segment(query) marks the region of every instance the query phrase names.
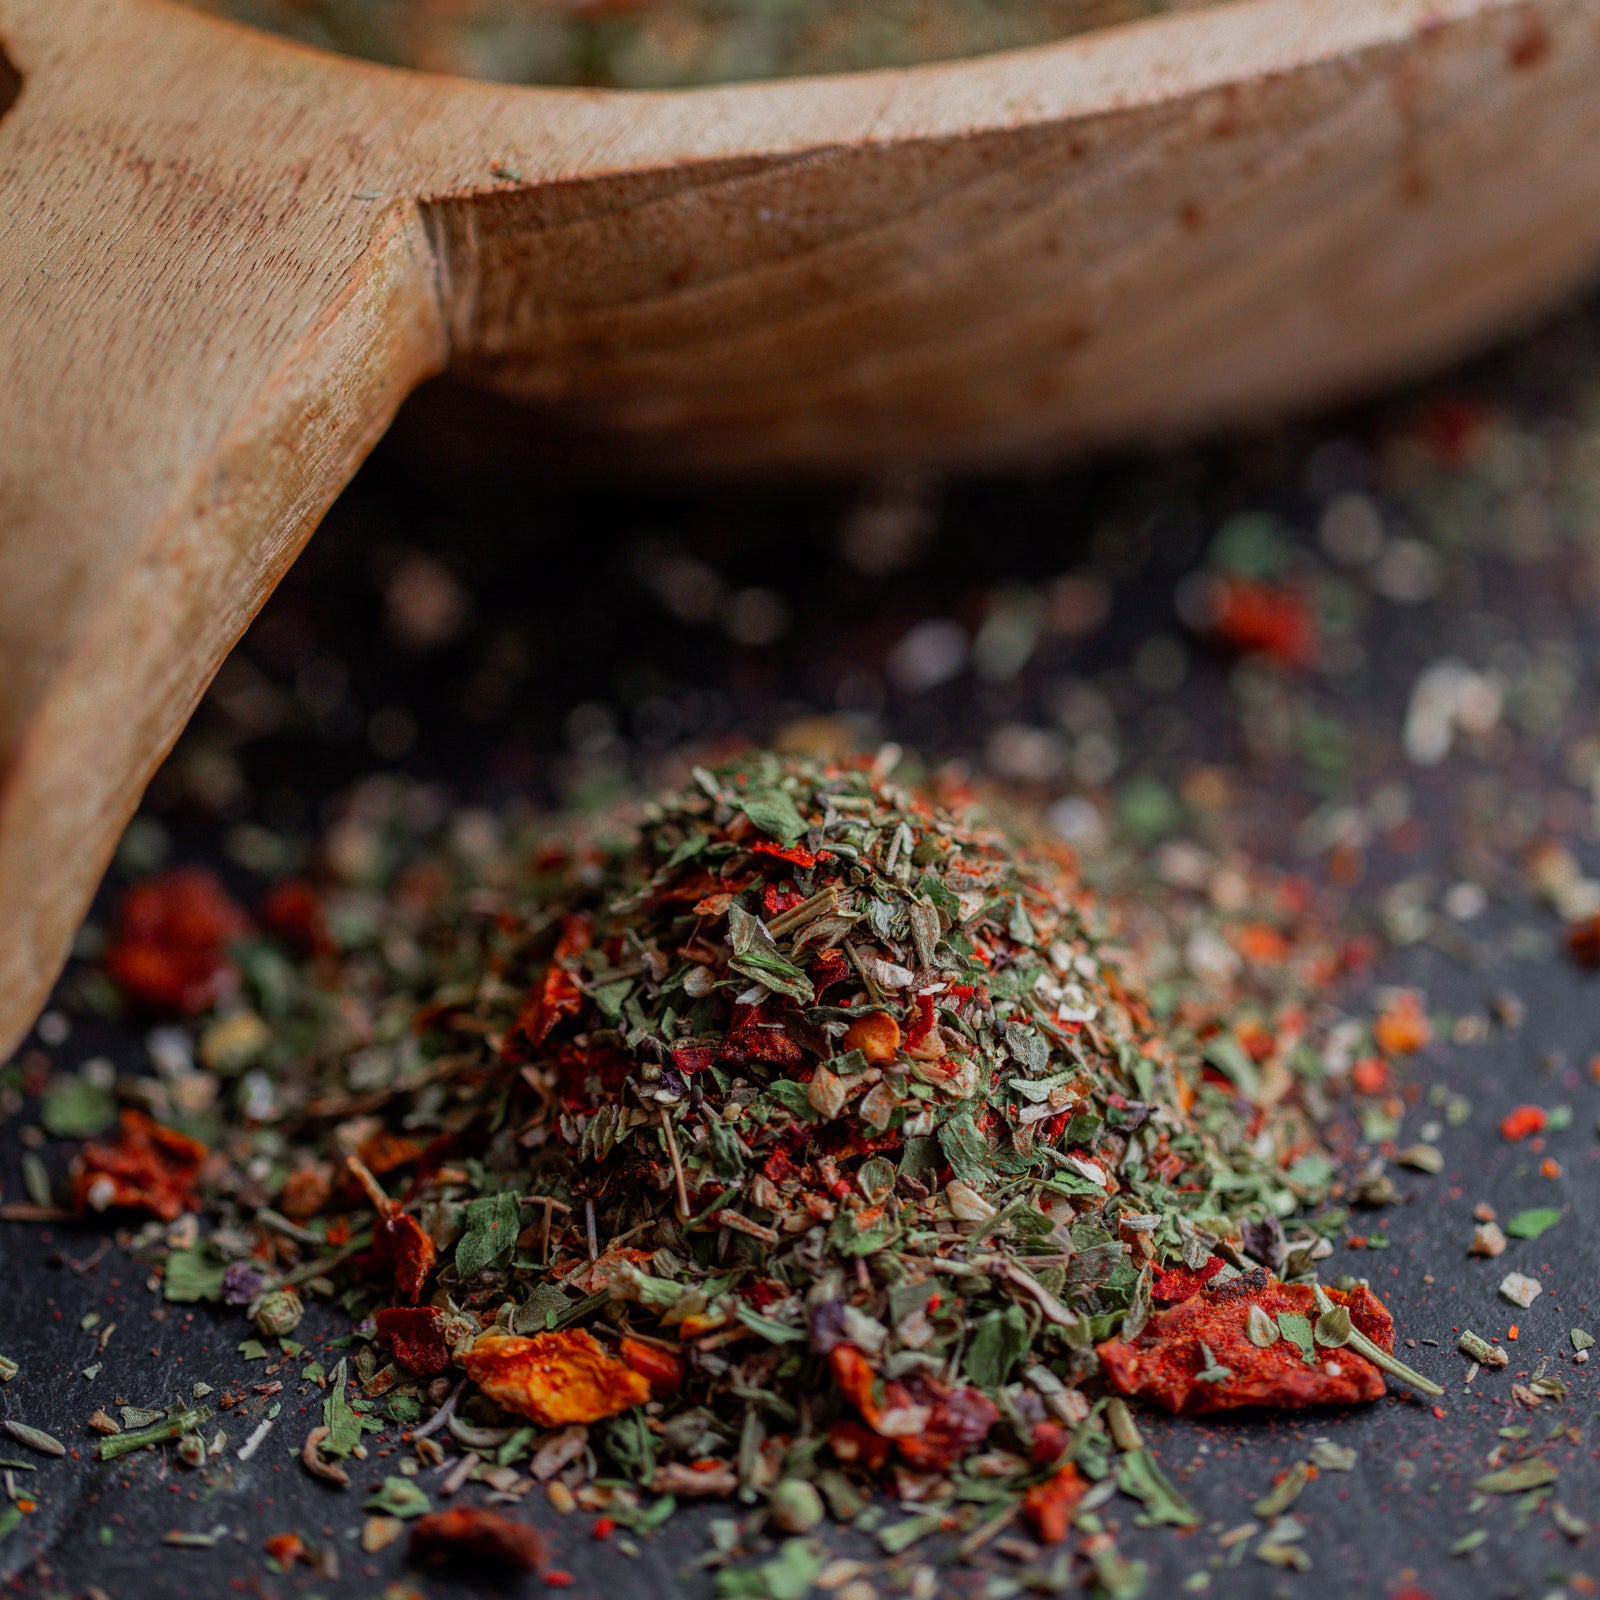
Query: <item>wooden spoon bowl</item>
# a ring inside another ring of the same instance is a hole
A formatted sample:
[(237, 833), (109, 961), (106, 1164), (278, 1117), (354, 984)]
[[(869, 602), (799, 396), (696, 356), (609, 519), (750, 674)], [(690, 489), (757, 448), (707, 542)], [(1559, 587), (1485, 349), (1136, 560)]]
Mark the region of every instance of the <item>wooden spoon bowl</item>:
[(1600, 0), (1247, 0), (1000, 56), (896, 72), (657, 94), (521, 89), (410, 74), (319, 54), (155, 0), (0, 0), (0, 355), (0, 1057), (41, 1005), (123, 825), (222, 658), (413, 386), (446, 366), (531, 402), (561, 427), (609, 440), (630, 461), (694, 470), (988, 464), (1235, 421), (1338, 397), (1449, 356), (1562, 293), (1600, 259)]

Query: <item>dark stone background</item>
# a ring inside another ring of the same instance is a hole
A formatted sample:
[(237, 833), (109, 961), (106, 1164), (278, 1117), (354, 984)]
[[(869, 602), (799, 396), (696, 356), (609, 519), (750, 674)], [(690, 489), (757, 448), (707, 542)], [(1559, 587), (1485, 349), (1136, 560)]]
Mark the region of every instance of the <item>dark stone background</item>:
[[(521, 422), (440, 392), (415, 402), (260, 618), (150, 793), (135, 854), (166, 838), (173, 859), (210, 859), (250, 899), (250, 823), (305, 839), (343, 786), (386, 766), (439, 781), (460, 797), (593, 798), (653, 769), (683, 741), (768, 734), (799, 716), (841, 712), (935, 756), (981, 757), (1002, 723), (1048, 726), (1052, 689), (1068, 674), (1091, 678), (1114, 699), (1125, 774), (1179, 774), (1199, 760), (1226, 764), (1240, 784), (1238, 826), (1266, 857), (1321, 873), (1295, 853), (1295, 829), (1319, 803), (1406, 781), (1420, 822), (1375, 842), (1348, 910), (1352, 927), (1371, 926), (1385, 887), (1425, 872), (1483, 882), (1491, 907), (1470, 925), (1381, 955), (1373, 982), (1419, 984), (1434, 1012), (1480, 1014), (1504, 990), (1526, 1003), (1526, 1022), (1472, 1046), (1431, 1045), (1411, 1076), (1467, 1095), (1471, 1119), (1444, 1132), (1445, 1172), (1434, 1179), (1396, 1170), (1403, 1202), (1383, 1212), (1388, 1252), (1341, 1250), (1327, 1267), (1370, 1276), (1406, 1336), (1440, 1341), (1404, 1353), (1449, 1388), (1437, 1411), (1401, 1393), (1358, 1412), (1146, 1428), (1163, 1463), (1208, 1520), (1190, 1533), (1135, 1528), (1131, 1501), (1108, 1506), (1126, 1552), (1153, 1562), (1152, 1595), (1221, 1560), (1217, 1539), (1319, 1435), (1359, 1451), (1354, 1472), (1321, 1476), (1294, 1507), (1308, 1524), (1309, 1575), (1273, 1570), (1240, 1545), (1210, 1591), (1232, 1595), (1389, 1595), (1414, 1582), (1434, 1596), (1593, 1594), (1600, 1542), (1572, 1543), (1540, 1512), (1520, 1527), (1514, 1499), (1469, 1512), (1473, 1483), (1505, 1422), (1577, 1426), (1584, 1443), (1558, 1445), (1559, 1499), (1576, 1515), (1600, 1517), (1592, 1420), (1599, 1367), (1571, 1363), (1568, 1328), (1600, 1324), (1600, 1216), (1596, 1216), (1596, 985), (1561, 955), (1558, 924), (1523, 891), (1517, 858), (1494, 850), (1501, 817), (1481, 818), (1481, 779), (1511, 809), (1582, 819), (1586, 802), (1561, 765), (1570, 741), (1592, 728), (1600, 622), (1589, 556), (1563, 547), (1540, 559), (1454, 561), (1437, 598), (1405, 607), (1375, 598), (1359, 638), (1363, 661), (1285, 691), (1335, 731), (1333, 761), (1274, 749), (1230, 664), (1189, 637), (1174, 617), (1174, 592), (1231, 513), (1275, 510), (1308, 561), (1319, 560), (1312, 526), (1328, 473), (1362, 476), (1362, 448), (1437, 397), (1480, 396), (1531, 423), (1571, 426), (1595, 356), (1600, 310), (1582, 308), (1493, 357), (1413, 394), (1266, 437), (952, 486), (691, 488), (552, 481), (516, 448)], [(443, 1597), (469, 1586), (406, 1568), (402, 1543), (370, 1558), (355, 1543), (362, 1489), (381, 1476), (388, 1435), (345, 1493), (310, 1479), (295, 1459), (322, 1397), (287, 1371), (278, 1425), (248, 1465), (232, 1458), (266, 1401), (226, 1417), (231, 1452), (201, 1474), (149, 1452), (100, 1466), (83, 1419), (115, 1398), (158, 1406), (202, 1379), (218, 1388), (261, 1377), (234, 1354), (246, 1330), (233, 1312), (162, 1305), (138, 1263), (95, 1228), (0, 1225), (0, 1349), (24, 1369), (0, 1394), (0, 1415), (54, 1430), (72, 1451), (29, 1477), (40, 1507), (0, 1549), (0, 1587), (19, 1594), (376, 1596), (397, 1581)], [(1395, 741), (1414, 680), (1427, 661), (1471, 649), (1486, 633), (1527, 649), (1554, 640), (1577, 673), (1553, 731), (1409, 771)], [(1035, 589), (1063, 571), (1091, 575), (1114, 599), (1108, 623), (1090, 638), (1049, 637), (1013, 677), (984, 683), (968, 672), (923, 691), (883, 673), (892, 646), (919, 620), (942, 615), (973, 629), (996, 591)], [(524, 1504), (583, 1593), (703, 1594), (704, 1512), (677, 1519), (629, 1560), (531, 1495)], [(1535, 1203), (1568, 1207), (1560, 1228), (1490, 1264), (1466, 1258), (1472, 1205), (1485, 1198), (1506, 1214)], [(1552, 1183), (1495, 1131), (1504, 1110), (1525, 1099), (1573, 1106), (1573, 1125), (1548, 1141), (1565, 1172)], [(101, 1053), (134, 1067), (145, 1059), (138, 1029), (76, 1017), (63, 1043), (26, 1045), (65, 1069)], [(269, 1573), (262, 1540), (288, 1530), (337, 1548), (341, 1575)], [(1499, 1337), (1518, 1321), (1513, 1367), (1462, 1390), (1461, 1326)], [(1508, 1385), (1545, 1353), (1573, 1386), (1568, 1402), (1513, 1417)], [(3, 1197), (20, 1198), (20, 1135), (37, 1111), (32, 1102), (0, 1128)], [(1545, 1279), (1544, 1298), (1518, 1315), (1494, 1289), (1513, 1265)], [(1186, 679), (1151, 689), (1150, 638), (1178, 642)], [(118, 1324), (95, 1380), (81, 1378), (95, 1339), (78, 1325), (88, 1311)], [(985, 1575), (1016, 1570), (996, 1557), (979, 1572), (941, 1572), (940, 1589), (981, 1593)], [(212, 1550), (167, 1548), (163, 1533), (227, 1529)], [(319, 1310), (303, 1326), (313, 1352), (340, 1324)], [(1449, 1546), (1477, 1526), (1489, 1540), (1466, 1559)], [(906, 543), (903, 561), (883, 569), (885, 527)], [(70, 1151), (46, 1140), (44, 1160), (59, 1176)], [(1070, 776), (1051, 775), (1042, 797), (1071, 788)], [(33, 1459), (0, 1437), (0, 1457)]]

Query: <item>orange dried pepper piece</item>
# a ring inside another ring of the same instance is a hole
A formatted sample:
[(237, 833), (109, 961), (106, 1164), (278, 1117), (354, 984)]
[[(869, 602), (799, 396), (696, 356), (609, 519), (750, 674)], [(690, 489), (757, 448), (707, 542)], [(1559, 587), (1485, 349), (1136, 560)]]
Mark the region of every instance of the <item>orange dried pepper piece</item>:
[(1023, 1512), (1033, 1526), (1041, 1542), (1049, 1544), (1059, 1543), (1067, 1536), (1076, 1507), (1088, 1488), (1088, 1483), (1071, 1463), (1060, 1468), (1052, 1477), (1028, 1489), (1023, 1500)]
[(864, 1015), (850, 1025), (843, 1036), (842, 1047), (843, 1051), (859, 1050), (870, 1064), (883, 1065), (893, 1061), (901, 1045), (901, 1030), (897, 1019), (885, 1012), (875, 1011)]
[[(1155, 1314), (1135, 1341), (1111, 1340), (1097, 1347), (1103, 1371), (1113, 1387), (1123, 1394), (1135, 1395), (1176, 1414), (1190, 1415), (1255, 1406), (1282, 1409), (1377, 1400), (1387, 1391), (1380, 1369), (1347, 1347), (1318, 1350), (1316, 1365), (1306, 1365), (1294, 1343), (1284, 1337), (1263, 1350), (1248, 1339), (1247, 1320), (1252, 1303), (1273, 1319), (1281, 1312), (1296, 1313), (1315, 1323), (1318, 1312), (1310, 1285), (1288, 1285), (1262, 1272), (1207, 1288), (1170, 1310)], [(1327, 1290), (1330, 1299), (1347, 1307), (1357, 1330), (1386, 1352), (1393, 1349), (1393, 1322), (1381, 1302), (1364, 1288), (1349, 1291)], [(1230, 1375), (1219, 1381), (1202, 1381), (1198, 1375), (1210, 1365), (1200, 1346), (1205, 1344), (1216, 1367), (1229, 1369)]]
[(100, 1211), (116, 1208), (143, 1209), (170, 1223), (184, 1211), (198, 1208), (193, 1190), (208, 1154), (205, 1145), (134, 1110), (123, 1111), (116, 1143), (86, 1144), (72, 1166), (72, 1189), (75, 1206)]
[[(891, 1435), (902, 1459), (919, 1471), (943, 1471), (975, 1449), (998, 1420), (998, 1409), (979, 1389), (968, 1387), (953, 1389), (923, 1374), (883, 1384), (881, 1404), (877, 1397), (877, 1375), (860, 1351), (849, 1343), (839, 1343), (830, 1353), (830, 1362), (837, 1386), (875, 1432)], [(926, 1411), (926, 1421), (913, 1433), (895, 1432), (889, 1425), (891, 1412)]]
[(642, 1404), (652, 1396), (648, 1380), (624, 1362), (608, 1354), (590, 1334), (580, 1328), (542, 1333), (531, 1338), (504, 1336), (480, 1338), (462, 1360), (468, 1375), (497, 1403), (546, 1427), (593, 1422)]

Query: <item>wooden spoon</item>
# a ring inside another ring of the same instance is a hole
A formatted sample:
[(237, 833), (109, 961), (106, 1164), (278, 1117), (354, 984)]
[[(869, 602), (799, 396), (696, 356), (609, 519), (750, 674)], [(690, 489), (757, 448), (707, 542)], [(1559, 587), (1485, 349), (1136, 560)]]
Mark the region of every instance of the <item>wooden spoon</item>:
[(38, 1011), (125, 821), (219, 663), (410, 389), (447, 365), (523, 398), (635, 460), (698, 469), (992, 463), (1226, 422), (1336, 397), (1448, 356), (1565, 290), (1600, 258), (1600, 0), (1249, 0), (1002, 56), (907, 71), (653, 95), (511, 88), (415, 75), (328, 57), (153, 0), (0, 0), (0, 194), (0, 1053), (1, 1060)]

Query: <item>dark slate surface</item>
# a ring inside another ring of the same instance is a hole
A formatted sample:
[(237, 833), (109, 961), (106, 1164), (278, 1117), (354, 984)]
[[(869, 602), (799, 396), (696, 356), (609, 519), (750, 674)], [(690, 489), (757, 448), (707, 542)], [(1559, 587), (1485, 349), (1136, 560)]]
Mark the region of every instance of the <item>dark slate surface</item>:
[[(474, 796), (592, 790), (684, 737), (754, 734), (841, 703), (875, 729), (939, 754), (976, 753), (1000, 720), (1040, 721), (1051, 683), (1068, 671), (1099, 674), (1125, 701), (1121, 725), (1130, 768), (1175, 773), (1198, 758), (1241, 762), (1251, 826), (1267, 856), (1293, 864), (1292, 830), (1330, 786), (1292, 763), (1245, 759), (1224, 663), (1198, 651), (1184, 687), (1159, 702), (1127, 691), (1127, 665), (1151, 635), (1176, 636), (1172, 592), (1223, 515), (1262, 505), (1307, 520), (1306, 464), (1327, 439), (1369, 437), (1411, 402), (1394, 402), (1276, 438), (1059, 474), (952, 487), (918, 556), (876, 577), (838, 554), (855, 492), (552, 488), (517, 465), (491, 471), (493, 428), (450, 442), (437, 432), (451, 408), (429, 396), (353, 488), (261, 620), (149, 798), (181, 857), (218, 860), (243, 894), (255, 884), (221, 847), (241, 820), (306, 832), (342, 785), (385, 761)], [(1516, 861), (1498, 861), (1490, 911), (1458, 939), (1383, 955), (1371, 981), (1421, 985), (1433, 1011), (1480, 1014), (1497, 992), (1520, 995), (1527, 1020), (1476, 1045), (1432, 1045), (1412, 1078), (1447, 1085), (1471, 1099), (1471, 1120), (1445, 1132), (1443, 1175), (1397, 1174), (1403, 1202), (1383, 1212), (1388, 1252), (1341, 1250), (1329, 1267), (1370, 1276), (1406, 1336), (1440, 1341), (1404, 1353), (1450, 1390), (1437, 1409), (1400, 1394), (1360, 1411), (1277, 1420), (1146, 1426), (1160, 1459), (1208, 1520), (1192, 1533), (1137, 1529), (1130, 1501), (1110, 1506), (1126, 1551), (1155, 1564), (1150, 1594), (1176, 1594), (1185, 1575), (1214, 1566), (1214, 1595), (1390, 1595), (1413, 1583), (1435, 1596), (1592, 1594), (1600, 1546), (1569, 1542), (1542, 1513), (1520, 1529), (1513, 1499), (1470, 1514), (1471, 1485), (1502, 1424), (1577, 1425), (1584, 1441), (1547, 1452), (1562, 1468), (1559, 1497), (1576, 1515), (1600, 1517), (1592, 1419), (1600, 1364), (1572, 1365), (1567, 1329), (1600, 1325), (1600, 1216), (1596, 1216), (1596, 983), (1559, 956), (1554, 923), (1516, 887)], [(96, 1464), (83, 1420), (99, 1404), (159, 1405), (204, 1380), (221, 1392), (264, 1379), (234, 1353), (247, 1330), (231, 1312), (163, 1305), (139, 1264), (94, 1227), (0, 1225), (0, 1349), (24, 1369), (0, 1394), (0, 1415), (54, 1431), (70, 1453), (51, 1461), (0, 1438), (0, 1456), (36, 1462), (39, 1509), (0, 1549), (0, 1575), (15, 1594), (374, 1596), (399, 1581), (440, 1597), (482, 1590), (406, 1567), (402, 1543), (369, 1558), (358, 1547), (360, 1491), (383, 1475), (387, 1435), (344, 1493), (310, 1479), (295, 1458), (322, 1399), (285, 1364), (278, 1423), (249, 1464), (232, 1456), (270, 1401), (254, 1395), (223, 1420), (232, 1446), (220, 1464), (196, 1474), (154, 1452)], [(1599, 630), (1591, 603), (1552, 566), (1484, 567), (1429, 606), (1376, 609), (1361, 672), (1305, 691), (1353, 737), (1353, 754), (1331, 792), (1367, 793), (1390, 776), (1410, 782), (1424, 827), (1373, 855), (1350, 916), (1360, 926), (1387, 884), (1431, 870), (1448, 883), (1475, 850), (1462, 806), (1475, 767), (1458, 758), (1429, 775), (1404, 771), (1393, 740), (1419, 666), (1459, 645), (1464, 615), (1492, 616), (1510, 638), (1565, 640), (1582, 673), (1571, 718), (1591, 723)], [(876, 671), (889, 648), (920, 617), (976, 618), (984, 593), (1072, 569), (1103, 573), (1116, 593), (1110, 626), (1089, 644), (1050, 646), (1013, 680), (901, 694)], [(579, 1594), (703, 1595), (704, 1512), (679, 1518), (630, 1558), (590, 1537), (588, 1517), (559, 1518), (534, 1494), (520, 1512), (542, 1526)], [(1225, 1566), (1217, 1540), (1318, 1436), (1356, 1448), (1356, 1470), (1320, 1477), (1299, 1501), (1313, 1573), (1277, 1572), (1239, 1545)], [(1593, 349), (1596, 317), (1583, 313), (1437, 388), (1509, 398), (1536, 417)], [(424, 652), (398, 642), (383, 609), (397, 570), (421, 553), (457, 574), (473, 614), (456, 639)], [(774, 644), (739, 644), (689, 604), (663, 607), (661, 571), (694, 558), (735, 593), (755, 587), (782, 596), (789, 625)], [(1560, 1229), (1490, 1264), (1466, 1259), (1473, 1203), (1486, 1198), (1505, 1215), (1532, 1203), (1569, 1207)], [(1548, 1141), (1565, 1170), (1555, 1182), (1529, 1173), (1537, 1157), (1498, 1138), (1498, 1118), (1523, 1099), (1573, 1106), (1573, 1126)], [(142, 1061), (137, 1029), (84, 1020), (47, 1057), (67, 1068), (97, 1054)], [(1522, 1328), (1510, 1374), (1484, 1375), (1464, 1394), (1458, 1329), (1501, 1335), (1514, 1319)], [(1545, 1353), (1574, 1386), (1568, 1403), (1513, 1417), (1508, 1385)], [(262, 1541), (286, 1530), (337, 1550), (339, 1574), (268, 1572)], [(1562, 742), (1514, 755), (1512, 792), (1537, 795), (1558, 782)], [(33, 1106), (0, 1128), (0, 1175), (8, 1201), (21, 1197), (18, 1156)], [(1548, 1292), (1525, 1314), (1498, 1300), (1494, 1285), (1511, 1265), (1543, 1277)], [(941, 1573), (942, 1590), (973, 1592), (1008, 1563), (990, 1558), (981, 1570)], [(88, 1312), (117, 1325), (93, 1380)], [(164, 1533), (226, 1529), (213, 1549), (168, 1548)], [(342, 1331), (337, 1315), (315, 1311), (302, 1329), (312, 1343)], [(1449, 1546), (1477, 1526), (1489, 1540), (1465, 1560)], [(64, 1171), (66, 1147), (45, 1140), (46, 1165)], [(1549, 953), (1526, 955), (1530, 928)], [(531, 1577), (503, 1592), (543, 1592)]]

